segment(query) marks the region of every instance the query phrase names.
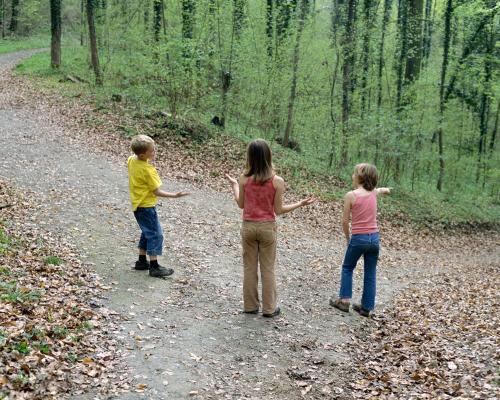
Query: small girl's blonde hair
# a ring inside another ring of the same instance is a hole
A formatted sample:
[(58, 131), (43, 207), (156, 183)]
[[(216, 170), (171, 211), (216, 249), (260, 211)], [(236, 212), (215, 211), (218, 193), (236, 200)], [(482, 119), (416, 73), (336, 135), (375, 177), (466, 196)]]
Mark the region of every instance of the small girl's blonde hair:
[(362, 163), (356, 165), (354, 169), (354, 173), (357, 178), (357, 182), (362, 185), (365, 190), (370, 191), (376, 188), (378, 181), (378, 174), (377, 169), (374, 165), (366, 163)]
[(140, 155), (144, 153), (154, 146), (155, 142), (152, 138), (146, 135), (138, 135), (134, 137), (133, 136), (131, 143), (131, 149), (136, 155)]

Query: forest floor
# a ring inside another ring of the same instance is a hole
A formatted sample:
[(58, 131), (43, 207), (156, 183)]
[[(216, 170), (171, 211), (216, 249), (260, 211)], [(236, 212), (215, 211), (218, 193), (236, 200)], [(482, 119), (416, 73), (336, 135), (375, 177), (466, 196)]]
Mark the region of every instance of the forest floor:
[[(495, 398), (499, 393), (499, 315), (494, 311), (498, 306), (500, 243), (497, 231), (427, 232), (386, 220), (382, 226), (382, 250), (378, 272), (377, 310), (374, 319), (365, 319), (354, 313), (344, 314), (328, 306), (329, 297), (336, 295), (345, 243), (340, 230), (340, 203), (321, 202), (279, 219), (277, 278), (282, 315), (274, 319), (242, 314), (242, 273), (239, 231), (241, 215), (223, 178), (224, 171), (236, 175), (244, 160), (239, 144), (208, 140), (199, 154), (186, 140), (175, 137), (158, 138), (157, 167), (168, 191), (188, 190), (190, 197), (160, 202), (159, 212), (167, 244), (162, 264), (175, 268), (175, 275), (164, 280), (151, 278), (144, 272), (133, 270), (139, 231), (130, 209), (126, 165), (130, 140), (118, 133), (124, 121), (113, 111), (104, 116), (91, 106), (50, 91), (43, 94), (35, 81), (13, 76), (10, 69), (31, 52), (0, 55), (0, 200), (12, 206), (0, 210), (0, 222), (8, 234), (17, 237), (43, 237), (64, 262), (59, 269), (61, 291), (77, 282), (89, 288), (70, 291), (88, 312), (85, 319), (93, 321), (73, 360), (65, 361), (68, 373), (47, 375), (47, 366), (57, 367), (61, 352), (15, 351), (5, 345), (24, 328), (15, 321), (22, 318), (2, 296), (0, 309), (12, 311), (1, 316), (0, 344), (2, 363), (0, 369), (0, 396), (10, 394), (12, 398), (118, 398), (122, 399), (235, 398), (297, 399), (302, 398)], [(0, 252), (0, 265), (16, 276), (29, 272), (32, 279), (22, 284), (47, 296), (47, 288), (36, 281), (40, 270), (29, 266), (39, 254), (33, 244), (23, 240), (15, 255)], [(359, 264), (355, 277), (355, 298), (359, 298), (362, 268)], [(17, 364), (23, 371), (24, 380), (13, 369)], [(289, 190), (288, 200), (302, 195)], [(58, 305), (66, 308), (65, 293)], [(49, 296), (59, 296), (54, 289)]]

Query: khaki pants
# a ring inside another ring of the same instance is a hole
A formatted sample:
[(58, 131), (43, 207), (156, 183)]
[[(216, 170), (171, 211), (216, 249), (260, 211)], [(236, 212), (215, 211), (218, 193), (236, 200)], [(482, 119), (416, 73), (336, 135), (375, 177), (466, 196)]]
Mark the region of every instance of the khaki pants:
[(258, 222), (244, 221), (241, 232), (242, 240), (244, 271), (243, 289), (244, 305), (244, 311), (253, 311), (259, 309), (258, 282), (258, 267), (260, 263), (260, 268), (262, 288), (262, 312), (269, 315), (275, 311), (277, 300), (277, 295), (274, 268), (276, 256), (277, 228), (275, 222)]

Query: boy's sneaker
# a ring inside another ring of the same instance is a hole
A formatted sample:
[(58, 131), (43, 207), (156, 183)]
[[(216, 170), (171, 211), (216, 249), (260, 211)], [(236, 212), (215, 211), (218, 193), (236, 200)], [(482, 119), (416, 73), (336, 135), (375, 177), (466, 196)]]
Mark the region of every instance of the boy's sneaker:
[(159, 265), (158, 266), (158, 267), (149, 268), (149, 276), (154, 277), (165, 277), (173, 274), (174, 272), (174, 270), (170, 268), (166, 268)]
[(362, 316), (366, 317), (370, 317), (371, 314), (370, 310), (367, 310), (363, 308), (360, 304), (353, 304), (352, 306), (353, 310), (360, 314)]
[(137, 270), (147, 270), (151, 267), (150, 266), (149, 262), (145, 261), (136, 261), (134, 269)]

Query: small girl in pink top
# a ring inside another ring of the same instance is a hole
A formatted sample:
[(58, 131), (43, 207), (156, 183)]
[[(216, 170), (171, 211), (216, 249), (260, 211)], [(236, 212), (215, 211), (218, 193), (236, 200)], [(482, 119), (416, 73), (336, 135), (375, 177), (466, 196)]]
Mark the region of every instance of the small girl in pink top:
[(255, 314), (259, 313), (258, 278), (259, 263), (262, 282), (262, 316), (267, 317), (273, 317), (280, 314), (280, 309), (277, 305), (277, 295), (274, 269), (276, 254), (276, 246), (277, 228), (274, 216), (290, 212), (299, 207), (311, 204), (316, 200), (311, 197), (295, 203), (287, 205), (283, 205), (283, 195), (285, 188), (284, 180), (274, 173), (271, 150), (267, 142), (261, 139), (255, 139), (247, 147), (246, 171), (240, 176), (239, 181), (226, 174), (227, 178), (231, 183), (235, 201), (243, 211), (243, 223), (241, 231), (243, 252), (244, 273), (243, 284), (244, 313)]
[[(368, 318), (375, 305), (376, 283), (376, 269), (379, 252), (379, 233), (377, 223), (377, 196), (381, 194), (390, 194), (390, 188), (376, 188), (378, 177), (376, 166), (369, 164), (357, 164), (352, 177), (354, 190), (347, 193), (344, 198), (343, 229), (348, 245), (342, 267), (339, 299), (330, 299), (330, 305), (344, 312), (349, 312), (350, 302), (352, 295), (352, 278), (353, 272), (360, 257), (364, 256), (364, 280), (361, 304), (353, 304), (353, 310)], [(349, 230), (349, 220), (351, 216), (351, 230)]]

